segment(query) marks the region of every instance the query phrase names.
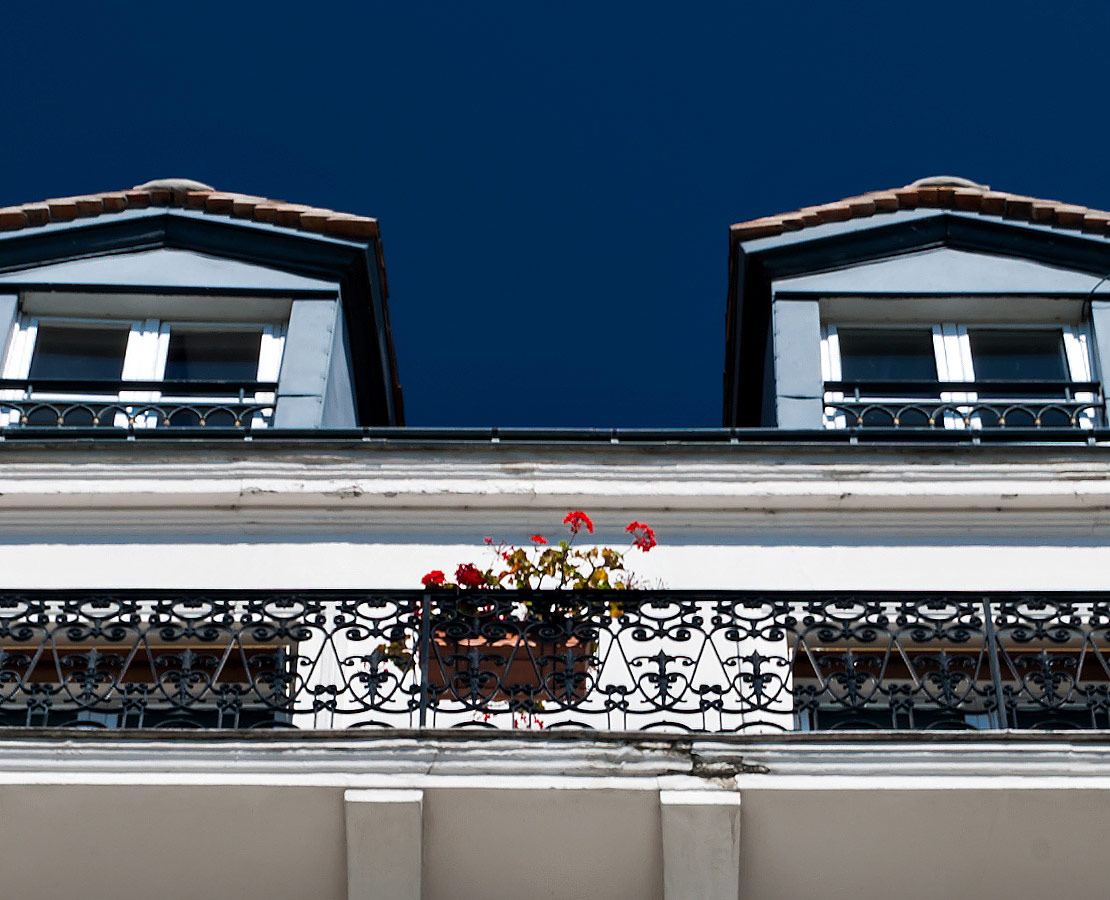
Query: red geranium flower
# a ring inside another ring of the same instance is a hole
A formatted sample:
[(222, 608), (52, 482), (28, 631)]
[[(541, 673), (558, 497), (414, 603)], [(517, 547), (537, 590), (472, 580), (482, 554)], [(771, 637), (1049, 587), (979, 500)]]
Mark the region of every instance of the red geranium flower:
[(466, 588), (474, 588), (479, 587), (485, 584), (485, 578), (481, 571), (473, 564), (461, 564), (457, 569), (455, 575), (456, 580), (459, 585)]
[(425, 575), (421, 580), (422, 585), (426, 588), (441, 585), (445, 583), (445, 574), (439, 570), (433, 570)]
[(547, 544), (546, 538), (539, 534), (535, 534), (530, 537), (531, 541), (537, 544), (542, 545)]
[(588, 531), (591, 535), (595, 529), (590, 518), (582, 511), (570, 511), (564, 519), (562, 524), (569, 524), (571, 534), (577, 534), (584, 524)]
[(626, 531), (633, 535), (633, 545), (645, 552), (657, 545), (654, 530), (649, 526), (643, 523), (634, 521), (626, 527)]

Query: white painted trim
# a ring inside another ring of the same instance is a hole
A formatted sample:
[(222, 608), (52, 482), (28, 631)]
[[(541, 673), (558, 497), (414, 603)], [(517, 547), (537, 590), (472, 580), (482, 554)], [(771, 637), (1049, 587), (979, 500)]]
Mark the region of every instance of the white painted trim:
[(739, 806), (741, 801), (740, 794), (734, 791), (726, 790), (670, 790), (660, 790), (660, 805), (680, 805), (684, 806), (699, 805), (722, 806)]
[(229, 505), (235, 509), (418, 509), (563, 510), (567, 508), (700, 511), (878, 510), (1048, 510), (1089, 512), (1110, 508), (1110, 460), (1099, 450), (1078, 453), (1076, 448), (963, 448), (958, 450), (857, 448), (848, 462), (841, 447), (827, 453), (811, 449), (728, 449), (730, 453), (615, 447), (546, 452), (544, 459), (529, 450), (499, 452), (495, 447), (413, 450), (368, 448), (345, 451), (320, 448), (306, 467), (304, 453), (257, 446), (250, 452), (158, 447), (148, 455), (106, 447), (96, 455), (55, 450), (37, 451), (11, 446), (0, 469), (0, 509), (183, 509)]
[[(1110, 733), (1070, 740), (1066, 731), (1025, 737), (1011, 733), (940, 740), (931, 735), (869, 734), (848, 740), (827, 733), (788, 740), (770, 736), (725, 741), (709, 735), (648, 738), (640, 734), (605, 740), (519, 739), (510, 733), (491, 738), (446, 740), (436, 734), (398, 737), (384, 730), (371, 737), (320, 739), (320, 732), (281, 740), (175, 740), (161, 736), (120, 739), (67, 738), (0, 740), (0, 784), (288, 784), (396, 791), (401, 799), (426, 788), (495, 788), (501, 790), (587, 790), (610, 789), (658, 791), (674, 804), (737, 804), (736, 789), (852, 789), (880, 783), (902, 789), (1065, 789), (1110, 788)], [(717, 764), (747, 769), (732, 777), (693, 776), (695, 760), (707, 769)]]

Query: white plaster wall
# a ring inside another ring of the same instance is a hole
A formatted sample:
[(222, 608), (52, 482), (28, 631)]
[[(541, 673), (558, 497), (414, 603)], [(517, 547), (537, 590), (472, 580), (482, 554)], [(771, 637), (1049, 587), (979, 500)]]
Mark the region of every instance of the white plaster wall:
[[(1009, 545), (1000, 540), (965, 546), (931, 545), (923, 540), (893, 547), (876, 534), (868, 543), (817, 547), (774, 543), (658, 548), (647, 556), (632, 555), (629, 561), (649, 586), (694, 589), (1105, 590), (1110, 561), (1109, 546)], [(0, 543), (0, 565), (8, 588), (151, 587), (212, 588), (377, 588), (418, 587), (421, 576), (432, 568), (452, 573), (458, 563), (473, 560), (481, 565), (488, 550), (479, 543), (298, 542), (283, 540), (219, 543), (181, 543), (167, 541)]]
[(384, 451), (364, 449), (299, 454), (257, 445), (229, 450), (166, 451), (165, 455), (11, 450), (0, 473), (0, 566), (8, 587), (417, 587), (422, 574), (435, 567), (449, 572), (460, 562), (492, 563), (484, 537), (520, 543), (537, 531), (554, 541), (566, 533), (561, 521), (567, 509), (584, 509), (595, 518), (597, 544), (628, 547), (624, 526), (634, 518), (656, 526), (660, 546), (647, 555), (631, 550), (627, 560), (649, 585), (674, 588), (733, 589), (1103, 589), (1110, 564), (1110, 459), (1103, 448), (967, 448), (962, 452), (880, 450), (704, 452), (644, 448), (563, 452), (479, 449)]
[[(0, 754), (0, 860), (4, 897), (192, 898), (196, 896), (340, 900), (346, 896), (345, 788), (423, 790), (423, 886), (426, 900), (510, 898), (662, 900), (660, 792), (740, 791), (739, 897), (772, 900), (817, 896), (848, 900), (955, 898), (1103, 897), (1107, 868), (1102, 848), (1110, 823), (1110, 763), (1104, 741), (1048, 735), (920, 735), (879, 742), (869, 736), (827, 735), (792, 741), (744, 739), (712, 747), (651, 738), (618, 742), (525, 740), (509, 733), (496, 737), (364, 735), (316, 743), (282, 735), (279, 740), (139, 740), (80, 735), (66, 742), (5, 737)], [(712, 778), (693, 776), (694, 751), (702, 761), (758, 762), (762, 772)]]
[(425, 854), (424, 895), (427, 900), (487, 900), (494, 897), (569, 900), (592, 897), (608, 900), (662, 900), (662, 846), (657, 790), (620, 790), (598, 786), (592, 790), (464, 789), (425, 792)]
[(818, 896), (832, 900), (934, 900), (939, 897), (980, 898), (984, 900), (1065, 896), (1098, 898), (1106, 894), (1107, 868), (1104, 845), (1110, 822), (1110, 794), (1105, 790), (1065, 791), (1039, 790), (955, 791), (837, 790), (821, 791), (743, 791), (740, 863), (741, 898), (788, 900)]
[(342, 790), (269, 785), (256, 787), (122, 785), (43, 785), (31, 782), (0, 787), (0, 893), (5, 897), (106, 897), (134, 900), (155, 896), (169, 900), (193, 900), (198, 897), (231, 897), (247, 900), (343, 900), (347, 897)]

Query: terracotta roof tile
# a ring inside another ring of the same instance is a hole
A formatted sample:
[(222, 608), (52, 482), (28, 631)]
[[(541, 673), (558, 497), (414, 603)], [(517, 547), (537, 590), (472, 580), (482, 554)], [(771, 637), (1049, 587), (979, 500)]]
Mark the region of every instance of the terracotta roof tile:
[(34, 226), (47, 224), (50, 220), (50, 211), (49, 206), (45, 203), (33, 203), (31, 204), (25, 204), (20, 207), (26, 215), (29, 224)]
[(844, 204), (837, 204), (817, 208), (815, 211), (820, 221), (825, 222), (846, 220), (852, 218), (851, 208)]
[(149, 192), (133, 189), (125, 192), (125, 196), (127, 200), (129, 208), (145, 208), (151, 206), (151, 201)]
[(980, 211), (984, 196), (983, 192), (966, 189), (959, 189), (954, 192), (953, 199), (953, 204), (956, 209), (971, 211)]
[(166, 179), (145, 184), (129, 190), (53, 199), (0, 209), (0, 230), (8, 231), (45, 225), (54, 222), (66, 222), (134, 209), (154, 207), (180, 208), (228, 216), (306, 231), (362, 240), (379, 236), (377, 221), (371, 218), (266, 199), (261, 197), (218, 191), (201, 184), (183, 179)]
[(1110, 213), (1105, 213), (1093, 211), (1088, 211), (1083, 215), (1082, 230), (1095, 233), (1105, 233), (1110, 225)]
[(62, 222), (71, 221), (78, 217), (78, 207), (75, 198), (59, 198), (46, 201), (52, 221)]
[(1021, 196), (1011, 196), (1006, 198), (1005, 209), (1003, 215), (1006, 218), (1017, 219), (1028, 221), (1032, 221), (1033, 205), (1033, 199)]
[(852, 218), (863, 217), (867, 217), (875, 214), (877, 210), (876, 204), (873, 200), (865, 198), (859, 198), (847, 203)]
[(27, 226), (27, 217), (23, 210), (18, 207), (8, 207), (6, 208), (0, 208), (0, 230), (11, 230), (21, 228)]
[(909, 188), (893, 191), (899, 202), (899, 209), (914, 209), (918, 207), (920, 202), (918, 191)]
[(735, 238), (746, 240), (794, 231), (820, 224), (920, 208), (959, 210), (1099, 234), (1110, 233), (1110, 214), (1077, 205), (990, 190), (988, 186), (949, 176), (938, 176), (920, 180), (901, 188), (873, 192), (795, 211), (732, 225), (730, 231)]
[(899, 200), (894, 192), (880, 192), (871, 195), (871, 201), (874, 203), (876, 212), (883, 212), (896, 211), (899, 207)]
[(114, 192), (101, 195), (104, 212), (116, 212), (125, 210), (127, 207), (127, 200), (126, 195), (122, 192)]
[(917, 192), (919, 207), (938, 207), (941, 205), (939, 191), (937, 188), (925, 187), (927, 188), (919, 188)]
[(1035, 201), (1032, 205), (1032, 210), (1031, 217), (1032, 221), (1042, 223), (1047, 222), (1052, 223), (1055, 219), (1056, 207), (1054, 203), (1049, 201)]
[(1065, 228), (1082, 228), (1085, 215), (1088, 211), (1085, 207), (1070, 205), (1057, 205), (1054, 210), (1055, 216), (1055, 223), (1059, 226)]

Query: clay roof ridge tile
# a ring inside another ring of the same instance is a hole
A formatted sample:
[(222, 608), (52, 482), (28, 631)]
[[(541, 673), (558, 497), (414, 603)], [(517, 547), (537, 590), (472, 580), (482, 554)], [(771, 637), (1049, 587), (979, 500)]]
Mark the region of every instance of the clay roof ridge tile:
[(3, 208), (0, 230), (13, 230), (125, 211), (160, 206), (187, 209), (211, 214), (224, 215), (313, 232), (321, 232), (355, 238), (378, 236), (378, 224), (375, 218), (242, 193), (219, 191), (197, 183), (183, 181), (179, 184), (155, 182), (129, 189), (55, 198)]

